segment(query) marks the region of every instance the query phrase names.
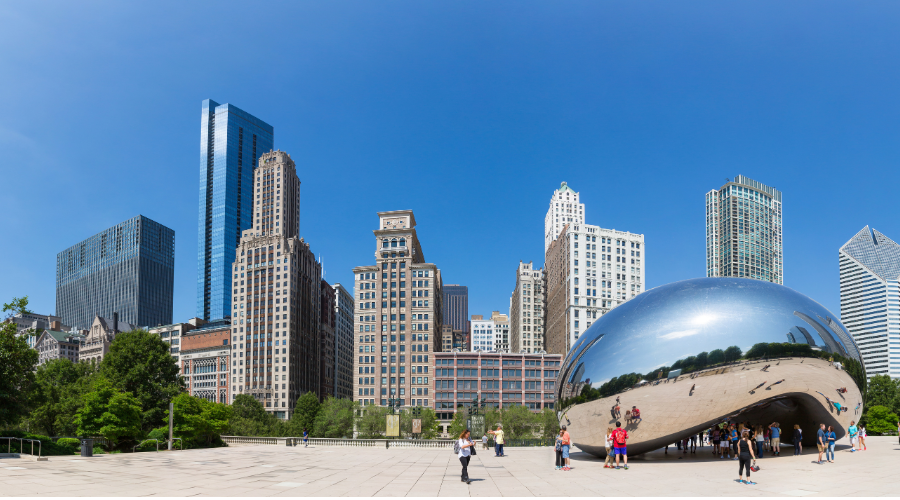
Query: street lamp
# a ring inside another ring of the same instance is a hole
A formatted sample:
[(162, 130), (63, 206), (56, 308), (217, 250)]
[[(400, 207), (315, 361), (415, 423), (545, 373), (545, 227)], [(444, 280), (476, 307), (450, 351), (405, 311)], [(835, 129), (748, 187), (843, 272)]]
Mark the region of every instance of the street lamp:
[(392, 415), (403, 405), (403, 400), (396, 397), (396, 389), (391, 389), (391, 394), (388, 400), (388, 406), (390, 409)]

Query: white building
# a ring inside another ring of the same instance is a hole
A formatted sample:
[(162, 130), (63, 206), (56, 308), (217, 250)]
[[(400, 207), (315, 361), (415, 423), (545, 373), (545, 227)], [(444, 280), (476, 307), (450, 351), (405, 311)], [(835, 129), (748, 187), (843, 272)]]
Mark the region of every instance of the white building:
[(493, 311), (491, 316), (494, 326), (494, 350), (498, 352), (509, 352), (510, 345), (509, 341), (510, 337), (510, 323), (509, 316), (505, 314), (500, 314), (499, 311)]
[(563, 227), (567, 224), (584, 224), (584, 204), (579, 202), (579, 194), (567, 186), (567, 182), (562, 182), (560, 188), (554, 191), (550, 204), (550, 207), (545, 218), (545, 255), (548, 250), (552, 242), (557, 239)]
[(584, 207), (577, 202), (579, 195), (564, 183), (553, 194), (545, 221), (545, 230), (552, 230), (558, 216), (562, 225), (559, 233), (548, 245), (545, 257), (544, 276), (545, 281), (544, 348), (548, 353), (565, 355), (580, 335), (597, 319), (611, 309), (645, 290), (645, 254), (644, 235), (604, 228), (579, 222), (562, 222), (563, 219), (576, 219), (576, 212), (583, 218)]
[(544, 274), (542, 269), (534, 267), (532, 262), (526, 263), (520, 261), (517, 271), (516, 285), (512, 293), (510, 301), (510, 353), (535, 353), (544, 350), (543, 336), (544, 302), (543, 284)]
[(472, 352), (484, 351), (485, 352), (494, 352), (496, 349), (495, 325), (493, 320), (489, 319), (484, 319), (482, 315), (471, 315), (470, 330), (471, 348)]
[[(839, 249), (841, 313), (841, 320), (855, 340), (864, 363), (867, 376), (880, 375), (889, 375), (893, 378), (900, 378), (900, 283), (900, 245), (867, 225)], [(837, 334), (843, 331), (839, 328), (833, 328)]]

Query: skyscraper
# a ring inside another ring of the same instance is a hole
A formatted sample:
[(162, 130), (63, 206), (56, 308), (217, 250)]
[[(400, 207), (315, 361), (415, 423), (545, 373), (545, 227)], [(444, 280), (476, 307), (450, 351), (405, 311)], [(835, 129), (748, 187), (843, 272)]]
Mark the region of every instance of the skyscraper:
[(563, 228), (567, 224), (584, 224), (585, 219), (584, 210), (584, 204), (579, 202), (579, 194), (570, 188), (566, 182), (562, 182), (560, 188), (554, 191), (550, 204), (550, 208), (545, 217), (545, 255), (549, 248), (551, 243), (558, 238)]
[(356, 315), (358, 319), (356, 353), (356, 399), (365, 405), (387, 405), (389, 397), (398, 398), (403, 406), (429, 406), (430, 372), (434, 353), (441, 350), (442, 305), (442, 286), (441, 273), (435, 264), (427, 263), (417, 236), (415, 219), (411, 209), (378, 213), (380, 227), (374, 231), (376, 264), (355, 267)]
[(339, 283), (333, 285), (335, 292), (335, 390), (334, 397), (353, 400), (354, 358), (354, 313), (355, 303), (352, 290), (348, 290)]
[(62, 323), (86, 330), (91, 328), (95, 316), (112, 317), (116, 312), (121, 322), (146, 326), (172, 323), (174, 274), (174, 231), (142, 215), (138, 215), (99, 233), (57, 254), (56, 289), (56, 315), (62, 319)]
[(776, 189), (738, 174), (734, 181), (730, 181), (717, 190), (712, 190), (706, 194), (706, 217), (707, 277), (745, 277), (783, 284), (782, 207), (782, 193)]
[(253, 227), (243, 231), (233, 262), (234, 283), (230, 295), (234, 298), (231, 309), (232, 341), (232, 371), (232, 396), (248, 394), (256, 399), (277, 418), (289, 419), (300, 396), (306, 392), (320, 393), (320, 331), (322, 283), (322, 271), (307, 243), (299, 237), (299, 181), (294, 164), (289, 155), (279, 150), (261, 154), (258, 167), (254, 172), (254, 184), (260, 187), (253, 200)]
[[(867, 225), (839, 249), (841, 320), (855, 340), (865, 365), (867, 376), (880, 375), (889, 375), (893, 378), (900, 378), (900, 283), (900, 245)], [(839, 326), (835, 327), (822, 320), (839, 335), (844, 331)], [(849, 347), (853, 344), (845, 342)]]
[(253, 186), (253, 171), (260, 155), (273, 149), (273, 128), (266, 123), (230, 104), (219, 104), (209, 99), (202, 101), (200, 156), (200, 180), (198, 226), (198, 259), (197, 316), (207, 321), (228, 317), (231, 305), (232, 276), (229, 272), (242, 231), (252, 226), (254, 194), (260, 186)]
[(442, 316), (444, 324), (451, 325), (453, 330), (468, 331), (468, 291), (467, 286), (449, 284), (443, 286)]
[(611, 309), (645, 290), (646, 249), (643, 235), (584, 224), (584, 205), (579, 202), (579, 194), (563, 183), (561, 188), (554, 191), (545, 220), (545, 231), (559, 227), (561, 231), (551, 239), (545, 232), (546, 253), (543, 272), (544, 284), (542, 288), (545, 302), (543, 333), (544, 349), (549, 353), (565, 355), (577, 339), (597, 319)]
[(520, 261), (517, 271), (516, 286), (512, 294), (510, 302), (510, 353), (532, 353), (544, 350), (543, 340), (544, 296), (543, 288), (544, 274), (542, 269), (534, 267), (532, 262), (526, 263)]

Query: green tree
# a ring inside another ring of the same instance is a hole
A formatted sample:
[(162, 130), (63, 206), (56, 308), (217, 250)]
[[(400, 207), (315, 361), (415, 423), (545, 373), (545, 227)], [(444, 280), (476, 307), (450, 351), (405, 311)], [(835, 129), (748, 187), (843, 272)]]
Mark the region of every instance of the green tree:
[(310, 391), (302, 395), (298, 400), (295, 406), (293, 415), (291, 416), (290, 423), (291, 431), (297, 436), (301, 436), (305, 428), (309, 433), (313, 431), (320, 404), (317, 395)]
[(425, 407), (420, 407), (419, 417), (414, 416), (410, 410), (401, 412), (401, 433), (405, 436), (413, 436), (412, 431), (412, 420), (418, 417), (421, 421), (421, 439), (434, 439), (440, 433), (440, 423), (433, 409)]
[(175, 434), (191, 443), (208, 445), (218, 439), (227, 427), (232, 413), (232, 408), (226, 405), (195, 397), (183, 392), (173, 399), (174, 409), (173, 425)]
[(124, 445), (140, 437), (141, 433), (140, 429), (142, 412), (139, 402), (133, 395), (120, 391), (104, 378), (99, 378), (94, 385), (93, 389), (84, 396), (82, 406), (76, 416), (75, 421), (79, 435), (86, 437), (93, 437), (100, 436), (109, 440), (112, 448), (118, 445)]
[(545, 408), (537, 415), (539, 424), (541, 428), (541, 437), (547, 439), (552, 439), (559, 433), (560, 423), (556, 413), (553, 409)]
[(898, 415), (892, 412), (888, 407), (877, 405), (869, 408), (866, 412), (866, 419), (868, 423), (866, 428), (867, 432), (875, 434), (887, 434), (885, 433), (896, 431), (898, 422)]
[(365, 439), (376, 439), (383, 438), (386, 431), (386, 416), (389, 410), (385, 407), (371, 406), (364, 406), (361, 411), (362, 414), (357, 422), (359, 437)]
[[(453, 419), (449, 425), (448, 432), (451, 438), (458, 438), (461, 433), (467, 429), (467, 423), (468, 413), (465, 407), (459, 407), (455, 413)], [(485, 419), (486, 425), (488, 425), (487, 414)]]
[(729, 346), (724, 352), (725, 361), (729, 362), (734, 361), (738, 359), (742, 356), (742, 352), (740, 348), (736, 346)]
[(31, 412), (27, 418), (30, 424), (51, 436), (73, 434), (78, 430), (74, 422), (75, 416), (82, 403), (82, 397), (89, 390), (94, 371), (92, 365), (85, 363), (73, 363), (67, 359), (53, 359), (39, 366), (36, 372)]
[(876, 375), (869, 378), (866, 405), (868, 407), (873, 407), (880, 406), (885, 407), (893, 412), (900, 412), (900, 381), (892, 379), (889, 375)]
[(533, 433), (533, 429), (537, 421), (536, 415), (523, 405), (512, 405), (514, 406), (505, 407), (502, 412), (503, 429), (507, 438), (512, 439), (530, 438), (534, 437)]
[(340, 399), (329, 396), (320, 406), (315, 419), (313, 427), (310, 430), (310, 434), (315, 437), (334, 438), (351, 438), (353, 433), (353, 425), (355, 420), (355, 416), (359, 408), (359, 404), (349, 399)]
[(142, 426), (146, 432), (164, 424), (169, 401), (184, 390), (183, 379), (179, 376), (176, 362), (169, 352), (169, 345), (161, 340), (159, 336), (140, 329), (117, 334), (110, 347), (110, 351), (103, 357), (100, 367), (101, 374), (114, 383), (120, 390), (132, 393), (140, 402), (143, 409)]
[(714, 350), (709, 352), (708, 359), (710, 364), (717, 364), (721, 363), (725, 361), (725, 355), (723, 350), (719, 349)]
[[(701, 368), (705, 366), (709, 363), (708, 358), (709, 354), (705, 351), (700, 353), (696, 356), (696, 360), (698, 368)], [(649, 377), (648, 380), (652, 380)]]
[[(25, 338), (16, 335), (16, 324), (8, 320), (0, 326), (0, 427), (15, 424), (28, 413), (29, 401), (34, 380), (34, 368), (38, 359), (37, 351), (29, 347)], [(17, 313), (27, 313), (28, 297), (13, 298), (12, 302), (3, 305), (3, 312), (8, 314), (7, 320)]]
[(227, 432), (232, 435), (241, 436), (272, 436), (278, 434), (280, 429), (276, 418), (267, 412), (259, 401), (247, 394), (238, 394), (231, 405), (232, 413), (228, 423)]

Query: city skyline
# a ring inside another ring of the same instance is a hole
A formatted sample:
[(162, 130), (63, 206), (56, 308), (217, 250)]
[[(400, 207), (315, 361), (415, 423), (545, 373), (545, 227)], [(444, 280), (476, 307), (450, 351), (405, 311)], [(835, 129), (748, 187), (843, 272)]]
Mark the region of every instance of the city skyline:
[[(580, 6), (559, 11), (567, 30), (543, 8), (527, 9), (498, 35), (427, 33), (390, 19), (391, 13), (361, 9), (354, 29), (335, 23), (330, 7), (295, 9), (317, 50), (331, 50), (331, 61), (279, 54), (280, 79), (260, 74), (239, 75), (218, 62), (224, 54), (245, 49), (204, 27), (168, 26), (173, 46), (144, 47), (120, 20), (141, 11), (124, 5), (94, 30), (117, 38), (135, 54), (134, 63), (121, 61), (74, 21), (89, 14), (63, 7), (30, 32), (42, 40), (27, 52), (48, 65), (26, 70), (14, 54), (2, 61), (6, 70), (23, 78), (2, 83), (6, 95), (20, 96), (0, 109), (0, 137), (10, 157), (4, 171), (15, 188), (2, 197), (3, 208), (22, 215), (3, 221), (6, 232), (25, 236), (42, 227), (48, 234), (43, 245), (16, 245), (0, 251), (6, 278), (0, 292), (8, 297), (29, 295), (34, 312), (56, 314), (52, 259), (62, 249), (140, 212), (177, 232), (173, 321), (185, 321), (195, 315), (197, 271), (197, 166), (196, 102), (210, 96), (240, 105), (279, 129), (279, 148), (294, 152), (304, 189), (301, 198), (302, 234), (323, 259), (329, 282), (350, 283), (352, 266), (368, 259), (370, 214), (397, 203), (381, 194), (353, 199), (336, 179), (351, 178), (376, 192), (398, 193), (383, 172), (414, 173), (421, 182), (404, 190), (399, 208), (414, 210), (427, 224), (419, 235), (448, 282), (468, 285), (471, 311), (504, 310), (519, 259), (544, 265), (538, 234), (548, 191), (566, 180), (591, 208), (591, 224), (643, 234), (656, 251), (647, 266), (647, 288), (705, 274), (701, 194), (738, 172), (783, 191), (791, 200), (783, 236), (787, 286), (809, 295), (833, 311), (839, 310), (838, 270), (832, 253), (865, 223), (897, 235), (900, 229), (883, 198), (866, 196), (871, 177), (889, 185), (897, 179), (894, 119), (900, 101), (892, 94), (897, 72), (876, 62), (900, 54), (885, 22), (869, 13), (842, 13), (848, 32), (834, 33), (825, 28), (838, 14), (789, 6), (786, 24), (774, 28), (752, 50), (728, 41), (756, 35), (771, 21), (771, 6), (761, 4), (751, 13), (736, 6), (718, 7), (719, 18), (742, 20), (727, 34), (695, 8), (684, 11), (698, 23), (690, 38), (668, 26), (652, 30), (672, 6), (648, 18), (636, 11)], [(406, 13), (416, 20), (441, 16), (440, 26), (453, 31), (466, 23), (488, 23), (491, 18), (450, 12), (439, 6), (417, 6)], [(205, 51), (204, 37), (224, 44), (206, 71), (171, 72), (159, 65), (140, 66), (135, 62), (161, 59), (187, 67)], [(484, 237), (476, 255), (461, 255), (457, 243), (472, 236), (470, 221), (486, 218), (508, 230), (499, 238)], [(128, 188), (106, 193), (105, 203), (72, 207), (100, 179), (118, 179)], [(84, 122), (47, 118), (46, 95), (65, 100)], [(384, 72), (353, 55), (362, 39), (370, 40), (367, 54), (397, 70)], [(82, 35), (87, 48), (71, 59), (51, 51)], [(246, 50), (291, 43), (294, 35), (266, 34)], [(24, 212), (30, 185), (58, 193)], [(431, 54), (457, 70), (445, 84), (443, 70), (416, 62)], [(849, 40), (878, 56), (862, 61), (839, 49)], [(854, 204), (822, 204), (821, 192), (847, 193)], [(615, 40), (638, 36), (647, 48), (616, 49)], [(474, 179), (491, 189), (489, 196), (452, 197), (472, 192)], [(20, 4), (3, 12), (28, 19), (35, 8)], [(149, 27), (160, 27), (162, 13), (150, 9), (144, 19)], [(610, 33), (596, 34), (587, 20), (600, 18)], [(96, 69), (121, 63), (124, 69), (104, 78)], [(808, 41), (783, 41), (781, 36), (800, 29)], [(665, 61), (685, 61), (692, 71), (674, 72)], [(189, 20), (199, 9), (179, 5), (176, 13)], [(366, 36), (381, 32), (387, 22), (397, 39)], [(131, 110), (134, 101), (151, 110), (139, 119)], [(449, 41), (459, 45), (459, 57), (441, 52)], [(542, 20), (546, 32), (536, 34), (524, 26)], [(22, 36), (23, 25), (15, 24), (3, 37)], [(585, 62), (603, 58), (606, 74)], [(667, 71), (666, 83), (659, 88), (655, 71)], [(650, 67), (650, 82), (632, 72)], [(316, 208), (327, 206), (324, 216), (309, 216)], [(697, 42), (713, 49), (699, 56)], [(522, 82), (513, 93), (504, 81)]]

